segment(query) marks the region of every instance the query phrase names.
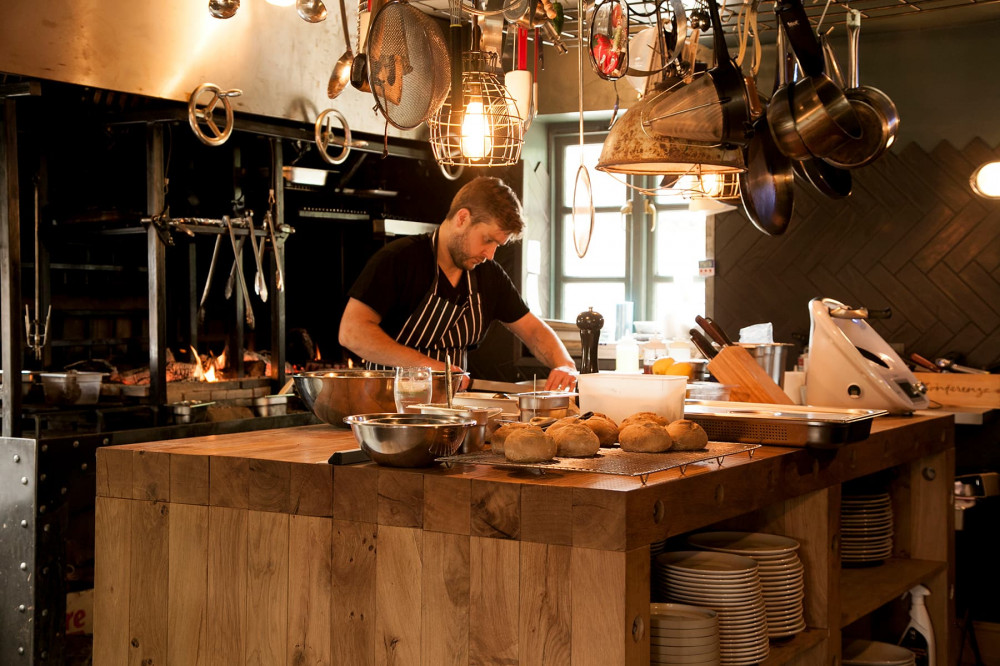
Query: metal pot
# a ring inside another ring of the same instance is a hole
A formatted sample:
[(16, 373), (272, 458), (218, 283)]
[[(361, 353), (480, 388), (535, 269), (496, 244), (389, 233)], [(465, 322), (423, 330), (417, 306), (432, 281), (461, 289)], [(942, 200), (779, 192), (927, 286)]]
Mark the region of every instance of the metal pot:
[[(830, 163), (843, 168), (857, 168), (871, 163), (883, 154), (893, 142), (898, 131), (899, 115), (896, 106), (884, 92), (875, 88), (859, 85), (859, 46), (860, 12), (852, 10), (848, 13), (849, 55), (849, 87), (845, 93), (848, 100), (858, 117), (861, 130), (860, 138), (845, 143), (827, 156)], [(828, 40), (824, 40), (823, 45), (828, 60), (835, 63)]]
[(252, 405), (257, 416), (264, 417), (285, 415), (287, 412), (288, 395), (277, 394), (253, 398)]

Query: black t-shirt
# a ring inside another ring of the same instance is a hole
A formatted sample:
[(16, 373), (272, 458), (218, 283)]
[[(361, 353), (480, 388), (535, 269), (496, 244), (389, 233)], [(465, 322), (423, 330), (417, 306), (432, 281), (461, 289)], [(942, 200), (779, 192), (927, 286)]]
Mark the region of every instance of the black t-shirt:
[[(350, 290), (349, 295), (374, 309), (381, 317), (380, 327), (394, 339), (430, 289), (436, 276), (438, 283), (438, 295), (456, 304), (463, 304), (468, 298), (468, 272), (464, 272), (458, 284), (453, 286), (438, 266), (433, 242), (430, 233), (398, 239), (386, 245), (371, 258)], [(477, 289), (481, 295), (484, 332), (493, 320), (509, 323), (515, 322), (530, 311), (503, 268), (493, 261), (486, 261), (473, 268)]]

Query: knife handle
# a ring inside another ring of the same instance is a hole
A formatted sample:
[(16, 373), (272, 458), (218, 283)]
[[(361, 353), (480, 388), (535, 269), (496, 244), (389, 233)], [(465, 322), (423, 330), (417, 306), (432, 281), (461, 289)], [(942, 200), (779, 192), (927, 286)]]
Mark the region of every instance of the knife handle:
[(695, 319), (699, 326), (717, 343), (722, 346), (733, 346), (733, 342), (720, 327), (710, 318), (700, 316), (696, 316)]
[(697, 329), (693, 328), (689, 331), (692, 341), (702, 354), (708, 359), (714, 358), (718, 352), (712, 347), (711, 343), (702, 332)]
[(929, 360), (916, 353), (911, 353), (910, 358), (914, 363), (932, 372), (942, 372), (942, 369)]

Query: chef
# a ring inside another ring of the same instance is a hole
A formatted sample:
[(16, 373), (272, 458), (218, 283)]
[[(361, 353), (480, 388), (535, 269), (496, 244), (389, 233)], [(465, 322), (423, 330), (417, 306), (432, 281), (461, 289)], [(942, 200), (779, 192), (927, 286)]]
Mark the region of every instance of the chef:
[(455, 196), (446, 217), (435, 232), (394, 240), (374, 255), (350, 290), (339, 331), (339, 343), (367, 361), (370, 368), (427, 365), (443, 371), (446, 355), (450, 355), (455, 370), (468, 368), (468, 351), (480, 344), (492, 321), (497, 320), (524, 342), (536, 358), (550, 368), (545, 390), (575, 389), (577, 373), (574, 361), (554, 331), (530, 311), (503, 268), (492, 260), (498, 247), (521, 236), (524, 226), (521, 205), (513, 191), (497, 177), (478, 177), (463, 186)]

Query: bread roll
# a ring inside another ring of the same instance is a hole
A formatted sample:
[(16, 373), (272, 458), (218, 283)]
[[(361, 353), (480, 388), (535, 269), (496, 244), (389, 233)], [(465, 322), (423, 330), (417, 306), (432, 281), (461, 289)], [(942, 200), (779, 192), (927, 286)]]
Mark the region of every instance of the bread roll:
[(558, 420), (547, 428), (546, 431), (553, 437), (558, 430), (569, 425), (578, 424), (580, 421), (578, 416), (568, 416)]
[(519, 428), (507, 436), (504, 443), (504, 454), (507, 460), (511, 462), (530, 463), (545, 462), (553, 459), (557, 452), (557, 446), (553, 437), (536, 427)]
[(586, 426), (587, 421), (566, 424), (554, 433), (550, 433), (557, 445), (557, 455), (561, 457), (586, 457), (595, 455), (600, 448), (600, 441), (596, 433)]
[(653, 453), (669, 451), (673, 444), (673, 440), (666, 428), (649, 421), (634, 423), (621, 429), (619, 437), (622, 450), (632, 452), (648, 452)]
[(511, 433), (523, 428), (534, 427), (529, 424), (524, 422), (509, 422), (503, 424), (495, 430), (491, 436), (490, 442), (492, 451), (499, 454), (504, 454), (504, 444), (505, 440)]
[(601, 446), (608, 447), (612, 446), (618, 441), (619, 435), (619, 429), (611, 419), (598, 416), (596, 415), (582, 422), (597, 435)]
[(640, 422), (651, 422), (657, 425), (664, 426), (669, 425), (670, 421), (667, 419), (653, 412), (643, 411), (631, 415), (623, 419), (619, 427), (622, 430), (629, 425)]
[(687, 451), (704, 449), (707, 447), (708, 437), (704, 429), (697, 423), (693, 421), (685, 419), (680, 419), (671, 423), (667, 428), (668, 432), (674, 440), (673, 450)]

